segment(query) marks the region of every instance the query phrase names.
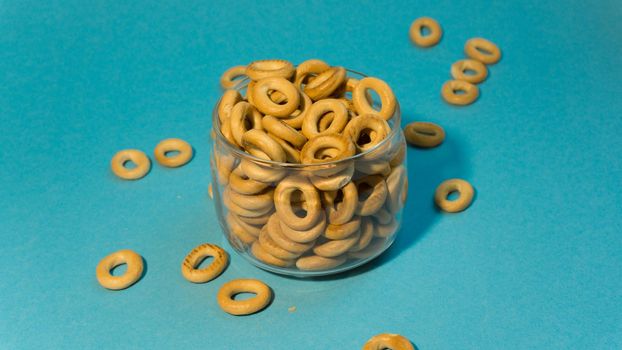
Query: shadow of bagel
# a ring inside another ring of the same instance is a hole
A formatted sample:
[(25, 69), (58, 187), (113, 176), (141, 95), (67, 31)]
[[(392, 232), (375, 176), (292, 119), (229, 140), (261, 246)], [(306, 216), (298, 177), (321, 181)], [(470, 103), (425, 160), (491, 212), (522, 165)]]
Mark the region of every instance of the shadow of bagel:
[(412, 250), (420, 240), (430, 233), (432, 225), (443, 215), (436, 207), (433, 200), (435, 190), (440, 183), (447, 179), (456, 177), (468, 179), (469, 171), (462, 152), (463, 146), (461, 146), (457, 135), (448, 135), (444, 143), (435, 148), (427, 149), (417, 148), (409, 145), (407, 151), (408, 183), (408, 198), (403, 212), (401, 225), (394, 242), (389, 249), (371, 261), (357, 268), (334, 275), (306, 278), (301, 280), (318, 281), (329, 281), (353, 277), (370, 271), (396, 259), (401, 255)]
[(436, 148), (428, 149), (420, 149), (410, 146), (407, 153), (409, 178), (408, 199), (403, 213), (401, 226), (393, 246), (380, 258), (390, 261), (409, 250), (427, 234), (436, 221), (441, 218), (442, 214), (435, 205), (433, 200), (435, 191), (438, 185), (449, 178), (468, 178), (468, 170), (462, 152), (463, 147), (459, 145), (456, 135), (449, 135), (443, 144)]

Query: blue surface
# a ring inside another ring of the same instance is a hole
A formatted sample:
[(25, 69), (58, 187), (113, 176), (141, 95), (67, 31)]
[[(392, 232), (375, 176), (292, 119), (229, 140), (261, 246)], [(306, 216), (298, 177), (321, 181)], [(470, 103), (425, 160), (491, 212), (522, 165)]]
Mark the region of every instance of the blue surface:
[[(382, 332), (402, 333), (421, 349), (622, 349), (622, 156), (622, 8), (619, 1), (494, 2), (485, 1), (365, 2), (207, 2), (5, 1), (0, 1), (0, 267), (0, 349), (73, 348), (358, 349), (370, 336)], [(428, 120), (442, 124), (448, 136), (441, 148), (425, 151), (408, 149), (410, 191), (405, 224), (394, 246), (377, 261), (344, 275), (316, 280), (288, 279), (260, 271), (234, 255), (229, 269), (219, 279), (204, 285), (188, 284), (179, 273), (181, 260), (192, 247), (206, 241), (224, 244), (211, 201), (207, 198), (210, 113), (219, 95), (218, 77), (227, 67), (263, 58), (284, 58), (296, 62), (315, 57), (383, 78), (392, 85), (401, 102), (405, 121)], [(478, 102), (459, 109), (443, 103), (438, 94), (453, 61), (461, 59), (464, 41), (479, 35), (496, 42), (503, 51), (503, 61), (491, 67)], [(110, 157), (120, 148), (140, 148), (150, 153), (159, 140), (169, 137), (185, 138), (197, 149), (190, 165), (172, 170), (155, 165), (147, 177), (133, 183), (116, 179), (109, 170)], [(247, 317), (233, 317), (219, 310), (214, 296), (227, 279), (257, 277), (271, 285), (277, 296), (265, 312)], [(142, 253), (148, 265), (144, 279), (126, 291), (112, 292), (98, 286), (94, 268), (102, 257), (124, 247)], [(431, 205), (435, 186), (448, 177), (464, 177), (476, 187), (477, 197), (471, 208), (457, 215), (441, 214)], [(412, 46), (407, 34), (411, 21), (424, 15), (438, 19), (445, 31), (441, 44), (428, 50)]]

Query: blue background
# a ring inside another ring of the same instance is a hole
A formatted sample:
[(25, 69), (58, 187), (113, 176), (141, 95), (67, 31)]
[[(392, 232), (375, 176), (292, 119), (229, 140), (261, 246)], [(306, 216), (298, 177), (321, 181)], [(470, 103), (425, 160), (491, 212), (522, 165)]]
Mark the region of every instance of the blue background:
[[(373, 334), (388, 332), (404, 334), (420, 349), (609, 349), (622, 348), (622, 6), (619, 1), (528, 1), (514, 2), (464, 1), (327, 2), (0, 1), (0, 349), (64, 348), (357, 349)], [(328, 279), (298, 280), (265, 273), (233, 254), (230, 268), (217, 280), (200, 286), (186, 282), (179, 271), (182, 258), (196, 245), (207, 241), (225, 245), (208, 191), (211, 111), (220, 94), (218, 79), (225, 68), (263, 58), (284, 58), (296, 63), (316, 57), (386, 79), (401, 102), (405, 122), (424, 119), (443, 125), (448, 137), (441, 147), (425, 151), (408, 148), (410, 188), (403, 228), (394, 246), (376, 261), (354, 271)], [(464, 41), (480, 35), (500, 45), (504, 59), (492, 67), (476, 104), (461, 108), (444, 104), (439, 93), (452, 62), (462, 58)], [(156, 143), (167, 137), (185, 138), (196, 148), (196, 156), (188, 166), (169, 170), (155, 164), (147, 178), (133, 182), (116, 179), (109, 170), (110, 157), (121, 148), (140, 148), (151, 154)], [(224, 281), (244, 277), (262, 278), (277, 294), (271, 307), (250, 317), (235, 317), (220, 311), (214, 296)], [(148, 271), (142, 280), (127, 290), (113, 293), (100, 287), (95, 278), (95, 265), (108, 253), (124, 248), (134, 249), (145, 257)], [(477, 199), (467, 211), (454, 215), (436, 212), (431, 200), (437, 184), (450, 177), (467, 178), (477, 189)], [(423, 15), (438, 19), (446, 33), (438, 46), (428, 49), (414, 47), (407, 36), (411, 21)]]

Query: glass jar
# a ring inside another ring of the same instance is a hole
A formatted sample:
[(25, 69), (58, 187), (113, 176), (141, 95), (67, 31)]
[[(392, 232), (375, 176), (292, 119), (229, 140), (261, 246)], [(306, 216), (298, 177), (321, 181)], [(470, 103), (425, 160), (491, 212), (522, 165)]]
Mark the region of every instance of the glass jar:
[[(400, 123), (401, 115), (398, 102), (393, 116), (388, 122), (391, 130), (385, 139), (366, 151), (341, 160), (318, 164), (281, 163), (263, 159), (245, 152), (227, 140), (222, 132), (217, 103), (213, 113), (213, 144), (211, 163), (214, 201), (220, 226), (229, 243), (240, 255), (253, 264), (268, 271), (291, 276), (304, 277), (334, 274), (360, 266), (381, 254), (392, 244), (400, 227), (407, 190), (406, 145)], [(348, 77), (361, 80), (365, 75), (348, 70)], [(235, 88), (244, 95), (249, 81), (244, 81)], [(381, 102), (369, 95), (376, 109)], [(349, 92), (342, 97), (350, 98)]]

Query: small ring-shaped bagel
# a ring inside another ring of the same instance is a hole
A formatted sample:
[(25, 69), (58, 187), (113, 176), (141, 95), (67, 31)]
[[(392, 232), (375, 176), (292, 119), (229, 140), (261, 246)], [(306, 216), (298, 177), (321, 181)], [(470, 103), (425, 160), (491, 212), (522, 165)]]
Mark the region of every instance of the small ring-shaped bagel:
[[(354, 78), (347, 78), (346, 83), (345, 91), (351, 93), (359, 82), (359, 80)], [(346, 103), (348, 109), (355, 110), (355, 109), (354, 105), (352, 101), (346, 97), (347, 98), (341, 98), (342, 102)], [(365, 92), (367, 100), (370, 104), (373, 103), (373, 98), (368, 90)]]
[(268, 232), (268, 227), (266, 224), (261, 230), (258, 241), (262, 248), (271, 255), (280, 259), (286, 260), (290, 260), (298, 258), (301, 254), (289, 251), (283, 248), (274, 241), (270, 236)]
[(288, 142), (274, 135), (269, 133), (268, 135), (281, 146), (286, 155), (286, 162), (289, 163), (300, 163), (300, 151), (293, 146)]
[[(228, 254), (220, 247), (212, 244), (206, 243), (194, 248), (185, 258), (182, 263), (181, 268), (182, 275), (189, 281), (195, 283), (205, 283), (215, 278), (223, 272), (227, 265), (228, 261)], [(213, 257), (213, 261), (206, 267), (198, 270), (197, 267), (206, 257)]]
[(305, 86), (303, 91), (313, 100), (315, 101), (326, 98), (338, 89), (345, 80), (346, 76), (346, 70), (342, 67), (333, 67), (326, 70), (318, 75), (310, 82)]
[(228, 192), (230, 198), (233, 203), (243, 208), (251, 210), (258, 210), (262, 211), (269, 207), (273, 207), (273, 188), (269, 188), (261, 192), (251, 195), (247, 195), (238, 193), (232, 190)]
[[(237, 279), (225, 283), (220, 289), (217, 295), (217, 301), (220, 307), (226, 312), (233, 315), (248, 315), (259, 311), (265, 308), (270, 303), (272, 296), (272, 292), (269, 286), (259, 280), (253, 279)], [(243, 300), (234, 300), (233, 297), (241, 293), (253, 293), (257, 296)]]
[(221, 126), (221, 128), (226, 124), (229, 119), (231, 112), (233, 108), (238, 102), (242, 101), (242, 98), (238, 90), (230, 89), (224, 92), (222, 96), (218, 105), (218, 114)]
[[(251, 92), (253, 96), (253, 101), (256, 108), (264, 114), (268, 114), (277, 117), (287, 117), (297, 110), (300, 103), (300, 95), (298, 89), (289, 81), (283, 78), (277, 77), (266, 78), (256, 82)], [(270, 97), (270, 91), (278, 91), (285, 96), (287, 102), (280, 104), (273, 101)]]
[(241, 194), (251, 195), (256, 194), (264, 190), (268, 185), (268, 184), (250, 179), (242, 170), (239, 166), (233, 170), (229, 176), (229, 180), (230, 188), (234, 191)]
[[(284, 169), (262, 162), (249, 159), (241, 159), (239, 166), (245, 174), (249, 174), (248, 177), (253, 180), (269, 184), (276, 182), (282, 179), (288, 173)], [(252, 149), (251, 154), (261, 158), (267, 158), (263, 152)]]
[[(283, 223), (292, 228), (298, 230), (307, 230), (314, 226), (321, 217), (322, 209), (319, 194), (313, 185), (306, 178), (298, 176), (289, 176), (282, 180), (276, 187), (274, 195), (274, 200), (277, 214)], [(306, 205), (306, 217), (300, 217), (296, 214), (292, 204), (292, 194), (297, 191), (302, 191)]]
[(404, 135), (408, 143), (420, 148), (430, 148), (438, 146), (444, 141), (445, 133), (442, 127), (436, 124), (429, 122), (414, 122), (405, 126), (404, 131)]
[(232, 134), (231, 129), (230, 118), (225, 121), (225, 122), (221, 124), (221, 133), (230, 144), (237, 148), (239, 147)]
[(247, 122), (251, 124), (251, 129), (263, 130), (262, 124), (261, 122), (262, 116), (249, 102), (241, 101), (234, 105), (230, 115), (229, 121), (231, 134), (237, 145), (242, 146), (242, 135), (249, 130), (247, 127)]
[(315, 75), (319, 74), (331, 68), (329, 65), (323, 61), (318, 59), (311, 59), (301, 63), (297, 66), (295, 74), (294, 85), (299, 88), (302, 88), (302, 85), (307, 83), (307, 81), (310, 75)]
[(247, 66), (233, 66), (225, 71), (222, 75), (220, 79), (220, 84), (223, 89), (231, 89), (238, 85), (243, 78), (246, 74)]
[[(488, 74), (487, 68), (484, 64), (479, 61), (471, 59), (464, 59), (453, 63), (450, 70), (451, 74), (454, 79), (459, 80), (465, 81), (473, 84), (477, 84), (485, 80)], [(467, 74), (466, 71), (474, 71), (476, 74)]]
[(309, 178), (313, 185), (317, 188), (322, 191), (335, 191), (339, 190), (350, 182), (355, 170), (354, 164), (350, 164), (341, 171), (334, 173), (331, 171), (328, 175), (320, 173), (326, 176), (316, 175), (310, 175)]
[(360, 237), (360, 232), (358, 229), (355, 233), (343, 239), (329, 240), (318, 244), (313, 248), (313, 252), (317, 255), (330, 258), (336, 257), (341, 255), (345, 253), (353, 247), (358, 241)]
[[(442, 87), (442, 97), (449, 103), (455, 105), (467, 105), (472, 103), (476, 100), (479, 95), (479, 90), (477, 86), (468, 82), (459, 80), (450, 80), (445, 83)], [(464, 93), (459, 95), (456, 91), (463, 91)]]
[[(193, 150), (190, 144), (183, 140), (176, 138), (170, 138), (162, 141), (154, 148), (154, 155), (157, 161), (162, 165), (168, 167), (178, 167), (184, 165), (190, 161), (193, 155)], [(167, 156), (166, 153), (172, 151), (178, 151), (178, 154), (174, 156)]]
[(290, 143), (296, 147), (301, 148), (307, 140), (305, 136), (289, 125), (280, 119), (274, 117), (269, 115), (265, 115), (262, 120), (262, 125), (265, 130), (275, 136)]
[[(356, 214), (363, 216), (369, 216), (374, 214), (381, 209), (384, 204), (388, 194), (386, 183), (383, 177), (378, 175), (370, 175), (355, 181), (359, 197), (357, 205)], [(371, 188), (364, 191), (361, 190), (361, 185), (366, 185)], [(366, 198), (365, 197), (366, 194), (370, 194)]]
[[(302, 128), (302, 133), (308, 138), (318, 135), (333, 133), (340, 133), (345, 127), (348, 122), (348, 112), (344, 103), (336, 99), (324, 99), (314, 103), (309, 109), (303, 121)], [(324, 131), (319, 131), (318, 126), (319, 120), (328, 113), (332, 113), (332, 119), (330, 119), (330, 124)]]
[(361, 115), (349, 121), (344, 130), (344, 134), (350, 138), (352, 142), (360, 152), (364, 152), (367, 150), (372, 148), (385, 139), (391, 130), (389, 125), (386, 120), (375, 114), (364, 114), (366, 115)]
[(287, 260), (278, 258), (267, 252), (259, 242), (260, 241), (255, 241), (251, 247), (251, 254), (260, 261), (266, 264), (275, 266), (280, 267), (288, 267), (294, 264), (294, 260)]
[(320, 211), (319, 219), (313, 226), (307, 229), (297, 230), (292, 228), (286, 223), (280, 220), (280, 224), (281, 230), (286, 237), (291, 240), (298, 243), (306, 243), (313, 242), (317, 238), (323, 234), (326, 226), (326, 216), (324, 211)]
[[(443, 33), (442, 29), (436, 20), (428, 17), (422, 17), (415, 20), (412, 24), (410, 28), (409, 33), (411, 40), (417, 45), (421, 47), (428, 47), (436, 45), (440, 40)], [(422, 28), (427, 28), (430, 32), (426, 35), (422, 34)]]
[[(317, 124), (317, 130), (319, 133), (323, 132), (330, 127), (335, 117), (335, 113), (331, 112), (330, 112), (321, 116), (318, 123)], [(317, 102), (320, 102), (324, 100), (321, 100)]]
[(373, 238), (367, 245), (367, 246), (359, 251), (355, 251), (357, 245), (354, 246), (347, 254), (349, 258), (361, 260), (370, 258), (379, 254), (386, 249), (386, 244), (388, 240), (385, 238)]
[(241, 242), (241, 245), (246, 246), (253, 244), (256, 240), (258, 235), (254, 235), (250, 232), (249, 232), (241, 225), (237, 215), (231, 212), (227, 214), (226, 220), (230, 233), (230, 238), (236, 241)]
[(347, 78), (346, 83), (346, 92), (352, 92), (356, 86), (359, 82), (359, 80), (354, 78)]
[(333, 224), (328, 224), (325, 230), (324, 236), (329, 239), (339, 240), (349, 237), (359, 230), (361, 223), (361, 217), (355, 216), (349, 222), (342, 224), (337, 225)]
[(242, 222), (255, 226), (260, 226), (259, 228), (264, 225), (268, 222), (270, 216), (274, 214), (275, 210), (270, 210), (269, 212), (263, 215), (255, 217), (252, 217), (238, 216), (238, 219)]
[[(127, 149), (118, 152), (114, 155), (111, 161), (111, 169), (115, 175), (123, 179), (130, 180), (134, 180), (142, 178), (148, 173), (151, 166), (151, 162), (145, 153), (139, 150), (131, 149)], [(137, 167), (131, 169), (124, 166), (129, 161), (133, 162)]]
[(349, 252), (357, 252), (361, 251), (366, 248), (374, 237), (374, 224), (371, 217), (361, 217), (360, 233), (360, 237), (358, 242), (351, 248)]
[(243, 96), (247, 101), (249, 103), (253, 105), (254, 105), (253, 94), (253, 90), (256, 83), (255, 81), (251, 80), (246, 86), (245, 96), (244, 94)]
[(253, 129), (244, 133), (242, 139), (242, 144), (246, 149), (248, 151), (257, 156), (257, 154), (253, 153), (251, 149), (256, 149), (264, 153), (268, 157), (267, 160), (271, 160), (277, 162), (284, 162), (286, 158), (285, 153), (278, 143), (262, 130)]
[[(329, 162), (351, 157), (355, 154), (356, 150), (354, 145), (350, 139), (340, 134), (325, 134), (321, 135), (318, 135), (308, 140), (301, 150), (301, 159), (303, 164), (315, 164)], [(325, 150), (330, 150), (335, 152), (326, 153)]]
[[(383, 81), (379, 79), (371, 77), (366, 77), (359, 81), (354, 88), (352, 92), (352, 101), (359, 115), (366, 114), (376, 114), (387, 120), (392, 118), (396, 110), (397, 102), (394, 94), (391, 88)], [(375, 110), (368, 99), (366, 93), (367, 89), (372, 89), (377, 93), (381, 101), (381, 107), (380, 111)]]
[[(301, 160), (303, 164), (318, 165), (309, 170), (310, 176), (314, 182), (318, 184), (318, 188), (330, 188), (334, 189), (345, 183), (346, 180), (352, 176), (354, 166), (352, 161), (347, 161), (347, 158), (351, 157), (356, 153), (356, 148), (349, 138), (340, 134), (327, 134), (316, 136), (310, 139), (303, 147), (301, 151)], [(324, 165), (321, 164), (328, 162), (338, 162)], [(329, 177), (336, 176), (333, 178)]]
[[(232, 212), (228, 212), (232, 216), (232, 220), (236, 221), (236, 224), (247, 233), (251, 235), (256, 238), (258, 237), (261, 231), (262, 226), (258, 226), (251, 224), (247, 222), (248, 218), (242, 217)], [(269, 217), (274, 212), (270, 211), (267, 215)], [(256, 218), (251, 218), (254, 219)]]
[(267, 224), (267, 232), (275, 243), (282, 248), (291, 252), (296, 253), (300, 255), (312, 248), (314, 241), (306, 242), (297, 242), (288, 238), (283, 232), (280, 220), (277, 214), (273, 214), (270, 218)]
[[(434, 198), (437, 206), (444, 211), (452, 213), (463, 211), (470, 205), (474, 196), (474, 189), (469, 183), (461, 179), (449, 179), (440, 184), (436, 189)], [(451, 192), (458, 192), (459, 196), (456, 200), (448, 200), (447, 197)]]
[(222, 200), (224, 205), (232, 212), (240, 216), (251, 217), (259, 217), (271, 212), (273, 207), (267, 207), (264, 209), (259, 210), (257, 209), (247, 209), (239, 206), (231, 201), (230, 194), (231, 190), (230, 187), (226, 187), (223, 192)]
[[(341, 225), (350, 221), (354, 215), (357, 207), (358, 199), (358, 195), (357, 186), (352, 182), (348, 182), (346, 185), (337, 191), (329, 192), (323, 192), (324, 204), (327, 211), (330, 224), (335, 225)], [(334, 203), (339, 190), (342, 194), (342, 201), (338, 203)]]
[(481, 38), (474, 38), (467, 41), (464, 49), (467, 56), (473, 59), (481, 62), (488, 65), (497, 63), (501, 57), (501, 52), (497, 45), (485, 39)]
[[(131, 250), (126, 249), (124, 250), (120, 250), (109, 255), (100, 261), (96, 268), (96, 276), (99, 283), (105, 288), (113, 290), (119, 290), (127, 288), (136, 282), (140, 277), (143, 271), (143, 265), (142, 256)], [(126, 272), (120, 276), (114, 276), (110, 273), (112, 269), (125, 263), (127, 266)]]
[(292, 63), (290, 61), (273, 59), (275, 60), (259, 60), (253, 62), (246, 67), (246, 75), (251, 79), (258, 82), (259, 80), (272, 77), (278, 77), (288, 79), (294, 74), (295, 69)]
[(415, 350), (415, 349), (411, 342), (406, 338), (398, 334), (391, 334), (383, 333), (375, 336), (368, 340), (364, 345), (362, 350), (382, 350), (386, 349), (397, 350)]
[(299, 258), (296, 262), (296, 267), (301, 270), (308, 271), (321, 271), (331, 269), (339, 266), (343, 264), (347, 260), (347, 256), (342, 256), (330, 258), (320, 256), (316, 255), (312, 255)]
[(308, 110), (313, 103), (311, 99), (307, 95), (300, 91), (299, 90), (300, 100), (300, 104), (296, 110), (290, 116), (284, 117), (280, 117), (281, 120), (288, 125), (296, 129), (301, 129), (304, 118)]

